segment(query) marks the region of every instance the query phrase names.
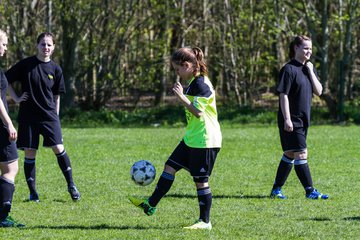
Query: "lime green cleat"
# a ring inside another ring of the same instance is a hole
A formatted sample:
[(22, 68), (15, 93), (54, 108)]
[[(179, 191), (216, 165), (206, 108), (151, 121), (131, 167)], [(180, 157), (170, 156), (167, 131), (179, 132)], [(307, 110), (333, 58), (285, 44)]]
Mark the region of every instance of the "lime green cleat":
[(156, 211), (156, 207), (153, 207), (149, 204), (148, 199), (142, 200), (144, 199), (138, 199), (133, 197), (129, 197), (129, 199), (133, 205), (134, 204), (137, 208), (138, 207), (142, 209), (143, 209), (144, 213), (149, 216), (153, 215)]
[(20, 223), (19, 223), (13, 219), (9, 216), (7, 218), (0, 222), (0, 227), (25, 227), (25, 225)]
[(187, 227), (184, 227), (184, 229), (200, 229), (211, 230), (212, 228), (211, 222), (207, 223), (206, 223), (199, 219), (199, 220), (196, 221), (195, 224), (192, 225)]

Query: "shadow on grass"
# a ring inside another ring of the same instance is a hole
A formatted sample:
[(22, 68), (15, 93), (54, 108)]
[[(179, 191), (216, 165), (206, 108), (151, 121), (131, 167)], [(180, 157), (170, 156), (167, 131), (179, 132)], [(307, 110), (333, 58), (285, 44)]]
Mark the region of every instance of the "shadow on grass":
[[(269, 198), (268, 196), (260, 195), (213, 195), (212, 197), (216, 199), (224, 199), (228, 198), (243, 199), (260, 199)], [(168, 194), (164, 197), (177, 198), (197, 198), (197, 196), (196, 195), (186, 194)]]
[[(24, 199), (23, 202), (35, 203), (37, 204), (42, 202), (46, 202), (47, 199), (43, 200), (45, 199), (40, 200), (37, 202), (32, 200), (26, 199)], [(62, 203), (67, 203), (68, 201), (61, 199), (54, 199), (53, 202)]]
[(360, 216), (356, 216), (358, 217), (347, 217), (343, 218), (343, 220), (350, 221), (360, 221)]
[(91, 226), (75, 225), (71, 225), (55, 226), (46, 226), (42, 225), (30, 227), (27, 227), (23, 228), (24, 230), (29, 229), (41, 229), (66, 230), (102, 230), (106, 229), (111, 230), (127, 230), (131, 229), (136, 230), (140, 230), (155, 229), (154, 227), (134, 226), (112, 226), (105, 224), (101, 224), (97, 225)]
[(68, 201), (61, 199), (54, 199), (53, 202), (64, 203), (68, 202)]
[(326, 217), (320, 218), (321, 217), (317, 217), (313, 218), (305, 219), (306, 220), (316, 221), (320, 222), (331, 221), (331, 219)]
[[(326, 217), (322, 218), (320, 218), (314, 217), (316, 218), (311, 218), (301, 219), (305, 221), (311, 220), (309, 221), (317, 221), (321, 222), (326, 221), (331, 221), (331, 219)], [(357, 217), (346, 217), (341, 220), (350, 221), (360, 221), (360, 216), (355, 216)]]

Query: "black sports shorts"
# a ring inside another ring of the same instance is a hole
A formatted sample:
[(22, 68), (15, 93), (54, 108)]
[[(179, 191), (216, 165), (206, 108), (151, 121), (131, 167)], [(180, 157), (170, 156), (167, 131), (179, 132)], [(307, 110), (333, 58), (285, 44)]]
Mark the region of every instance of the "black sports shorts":
[(298, 152), (303, 150), (307, 148), (306, 140), (307, 136), (308, 128), (300, 127), (296, 128), (294, 128), (292, 132), (288, 132), (281, 128), (279, 128), (280, 135), (280, 139), (283, 151), (293, 151)]
[(34, 122), (30, 123), (26, 122), (19, 122), (18, 132), (18, 136), (17, 145), (18, 149), (38, 149), (39, 143), (39, 139), (41, 133), (44, 139), (43, 144), (44, 147), (51, 147), (59, 144), (63, 144), (61, 129), (60, 122), (58, 121), (46, 121), (44, 122)]
[(210, 177), (217, 155), (221, 148), (192, 148), (186, 145), (183, 140), (178, 144), (178, 145), (170, 156), (166, 163), (168, 165), (172, 167), (177, 171), (183, 168), (190, 172), (191, 176), (196, 177)]
[(9, 134), (6, 128), (0, 124), (0, 162), (12, 162), (18, 159), (18, 154), (15, 141), (9, 141)]

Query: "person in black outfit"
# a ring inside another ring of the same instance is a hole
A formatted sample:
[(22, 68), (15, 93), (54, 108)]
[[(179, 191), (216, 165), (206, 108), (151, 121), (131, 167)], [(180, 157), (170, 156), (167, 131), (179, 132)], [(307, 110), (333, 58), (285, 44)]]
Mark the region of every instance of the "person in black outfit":
[[(15, 178), (18, 172), (18, 153), (16, 147), (15, 141), (17, 137), (17, 132), (8, 114), (8, 107), (6, 98), (6, 94), (8, 86), (7, 80), (2, 70), (0, 70), (0, 119), (1, 117), (0, 126), (0, 173), (1, 171), (0, 180), (0, 227), (23, 227), (24, 225), (17, 222), (9, 216), (10, 211), (12, 206), (12, 202), (15, 189)], [(4, 31), (0, 30), (0, 56), (2, 57), (5, 53), (7, 49), (8, 39), (7, 35)]]
[(309, 61), (312, 53), (312, 42), (310, 38), (306, 36), (296, 36), (291, 43), (289, 49), (289, 56), (291, 60), (281, 69), (277, 91), (279, 95), (278, 125), (283, 153), (277, 172), (274, 184), (270, 196), (272, 198), (286, 199), (282, 191), (282, 187), (291, 171), (293, 164), (298, 177), (305, 190), (305, 196), (309, 199), (328, 199), (328, 195), (322, 194), (313, 187), (313, 183), (307, 159), (308, 158), (306, 141), (308, 129), (310, 122), (310, 115), (312, 94), (321, 95), (322, 91), (322, 87), (315, 70), (313, 64)]
[[(51, 147), (58, 160), (58, 163), (67, 182), (68, 190), (72, 199), (76, 201), (80, 199), (80, 194), (75, 185), (73, 180), (70, 159), (64, 147), (63, 142), (59, 116), (60, 100), (60, 94), (65, 94), (65, 85), (62, 70), (51, 58), (55, 48), (55, 39), (52, 33), (44, 32), (37, 37), (37, 55), (29, 57), (20, 61), (6, 72), (6, 76), (10, 83), (9, 87), (10, 93), (16, 103), (20, 103), (18, 118), (18, 133), (17, 148), (25, 151), (24, 171), (26, 179), (30, 192), (29, 200), (39, 202), (39, 196), (36, 190), (36, 180), (35, 159), (39, 143), (39, 136), (42, 135), (44, 139), (43, 144), (44, 147)], [(17, 81), (21, 82), (21, 94), (19, 98), (11, 85)]]

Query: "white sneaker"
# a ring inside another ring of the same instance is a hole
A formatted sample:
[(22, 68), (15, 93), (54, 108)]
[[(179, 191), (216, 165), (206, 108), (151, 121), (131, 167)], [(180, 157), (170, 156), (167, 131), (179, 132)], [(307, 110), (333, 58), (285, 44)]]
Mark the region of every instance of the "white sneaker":
[(199, 219), (200, 220), (196, 221), (196, 223), (190, 226), (186, 227), (183, 228), (185, 229), (202, 229), (211, 230), (212, 228), (211, 222), (207, 223), (206, 223)]

